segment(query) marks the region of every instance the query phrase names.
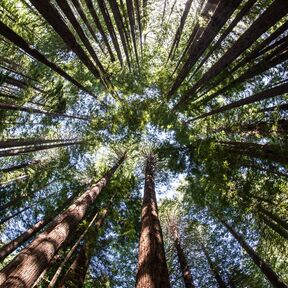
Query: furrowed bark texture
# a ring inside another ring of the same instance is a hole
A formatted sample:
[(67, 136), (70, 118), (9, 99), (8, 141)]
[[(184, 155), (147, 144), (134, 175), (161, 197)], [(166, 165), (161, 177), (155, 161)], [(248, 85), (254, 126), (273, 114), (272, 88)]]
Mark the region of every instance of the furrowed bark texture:
[(148, 156), (145, 171), (145, 184), (141, 220), (141, 230), (138, 261), (138, 270), (136, 278), (136, 288), (168, 288), (170, 287), (168, 271), (165, 255), (162, 232), (158, 215), (158, 210), (155, 191), (154, 177), (155, 161), (153, 156)]
[[(67, 238), (76, 228), (85, 215), (89, 207), (98, 197), (102, 189), (107, 183), (118, 167), (124, 161), (125, 157), (124, 155), (115, 166), (89, 190), (84, 193), (65, 211), (58, 215), (58, 221), (56, 218), (53, 225), (43, 232), (25, 249), (10, 263), (0, 272), (0, 283), (1, 287), (9, 288), (16, 287), (31, 287), (38, 278), (57, 252)], [(33, 242), (37, 244), (35, 246)]]

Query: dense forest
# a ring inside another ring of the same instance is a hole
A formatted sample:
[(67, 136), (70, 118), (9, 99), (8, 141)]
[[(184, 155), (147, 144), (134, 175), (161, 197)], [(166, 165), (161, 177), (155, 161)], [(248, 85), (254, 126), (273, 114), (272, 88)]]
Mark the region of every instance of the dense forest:
[(0, 287), (119, 288), (217, 288), (288, 288), (288, 282), (288, 0), (0, 0)]

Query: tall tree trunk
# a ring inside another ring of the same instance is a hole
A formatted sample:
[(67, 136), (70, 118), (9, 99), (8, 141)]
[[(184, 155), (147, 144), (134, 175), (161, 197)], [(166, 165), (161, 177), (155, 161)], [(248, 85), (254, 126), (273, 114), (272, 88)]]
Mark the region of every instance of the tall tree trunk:
[(242, 53), (253, 44), (258, 37), (259, 37), (282, 18), (287, 14), (288, 10), (288, 2), (285, 0), (275, 0), (268, 8), (265, 12), (261, 14), (257, 20), (247, 29), (224, 55), (204, 74), (200, 80), (196, 83), (186, 92), (184, 94), (179, 101), (174, 107), (173, 109), (177, 109), (187, 103), (190, 98), (194, 96), (197, 89), (208, 82), (215, 77), (220, 73)]
[[(114, 194), (109, 202), (108, 206), (100, 213), (100, 217), (98, 211), (95, 213), (89, 224), (85, 230), (80, 236), (76, 242), (70, 250), (65, 257), (65, 258), (61, 263), (50, 282), (47, 288), (53, 288), (55, 285), (65, 265), (69, 260), (80, 244), (81, 242), (92, 229), (93, 233), (93, 239), (96, 240), (95, 237), (95, 231), (97, 235), (99, 233), (99, 229), (103, 226), (105, 220), (112, 205), (115, 194)], [(68, 270), (62, 281), (60, 286), (61, 286), (65, 287), (65, 283), (66, 284), (74, 279), (74, 286), (76, 287), (80, 287), (83, 283), (81, 280), (79, 284), (78, 282), (78, 278), (75, 278), (71, 279), (69, 275), (68, 276), (69, 272)], [(84, 244), (85, 248), (81, 247), (86, 250), (85, 254), (89, 263), (91, 256), (89, 252), (88, 246)], [(83, 277), (80, 278), (84, 280), (85, 276)], [(95, 222), (95, 227), (93, 227), (93, 226)]]
[(75, 145), (83, 143), (83, 141), (74, 141), (68, 142), (68, 141), (65, 143), (61, 143), (46, 145), (40, 145), (30, 146), (23, 148), (18, 148), (0, 151), (0, 157), (17, 156), (17, 155), (26, 154), (26, 153), (40, 151), (48, 149), (63, 147), (72, 146), (70, 145)]
[(190, 271), (186, 257), (186, 256), (182, 247), (181, 243), (178, 229), (176, 225), (177, 224), (173, 224), (170, 229), (173, 237), (175, 249), (176, 249), (182, 275), (184, 282), (186, 288), (195, 288), (195, 284), (194, 286), (192, 275)]
[(34, 160), (30, 161), (19, 164), (5, 168), (1, 168), (0, 171), (0, 172), (5, 173), (12, 172), (20, 169), (25, 168), (32, 166), (34, 166), (36, 164), (41, 163), (41, 160)]
[(51, 112), (39, 109), (22, 106), (14, 105), (15, 104), (0, 103), (0, 110), (4, 110), (21, 111), (29, 113), (37, 113), (46, 115), (54, 117), (62, 117), (66, 118), (77, 119), (82, 120), (89, 121), (89, 119), (85, 117), (69, 115), (60, 113)]
[(288, 104), (281, 104), (279, 105), (273, 106), (261, 109), (261, 110), (258, 111), (261, 112), (271, 112), (279, 110), (280, 112), (283, 111), (287, 111), (288, 109)]
[(38, 278), (42, 272), (50, 262), (54, 256), (71, 233), (76, 229), (78, 224), (82, 220), (91, 204), (95, 202), (102, 189), (107, 183), (111, 177), (124, 160), (126, 155), (124, 155), (115, 166), (113, 166), (105, 176), (100, 179), (92, 188), (84, 193), (65, 211), (58, 215), (58, 217), (52, 222), (51, 226), (44, 231), (13, 260), (0, 272), (0, 283), (1, 287), (30, 287)]
[(55, 216), (64, 209), (66, 208), (66, 207), (71, 201), (74, 197), (74, 195), (66, 200), (64, 204), (59, 207), (61, 208), (56, 209), (52, 214), (39, 221), (30, 228), (17, 237), (6, 244), (0, 248), (0, 261), (2, 261), (9, 255), (18, 248), (23, 245), (23, 244), (37, 233), (51, 221), (52, 221)]
[(259, 216), (267, 226), (268, 226), (275, 232), (285, 239), (288, 240), (288, 231), (283, 228), (274, 222), (269, 218), (265, 215), (263, 214)]
[(229, 151), (248, 156), (252, 158), (258, 158), (266, 160), (273, 161), (286, 165), (288, 164), (288, 156), (286, 152), (283, 148), (273, 144), (261, 144), (249, 142), (223, 141), (220, 141), (216, 142), (225, 146), (223, 147)]
[(70, 31), (58, 12), (52, 5), (49, 0), (45, 0), (41, 1), (41, 3), (37, 0), (32, 0), (30, 1), (42, 16), (53, 28), (58, 35), (62, 38), (65, 43), (78, 57), (94, 76), (99, 80), (100, 76), (98, 69), (94, 65), (83, 49), (79, 44), (71, 31)]
[(209, 45), (213, 40), (220, 30), (236, 9), (240, 5), (241, 0), (232, 0), (228, 2), (224, 1), (220, 1), (207, 27), (202, 34), (202, 35), (195, 45), (193, 45), (190, 47), (188, 52), (189, 56), (183, 67), (176, 78), (169, 92), (168, 93), (167, 98), (169, 99), (173, 96), (184, 80), (192, 67), (194, 66), (197, 61), (204, 52)]
[(260, 212), (261, 212), (277, 223), (277, 224), (281, 226), (288, 231), (288, 222), (284, 220), (272, 212), (263, 207), (264, 206), (259, 205), (258, 208)]
[(199, 119), (205, 118), (205, 117), (220, 113), (227, 111), (246, 105), (274, 97), (281, 95), (288, 92), (288, 83), (287, 83), (268, 89), (253, 95), (237, 101), (231, 103), (226, 105), (219, 108), (203, 114), (192, 119), (187, 121), (187, 123), (192, 122)]
[(154, 179), (155, 165), (156, 163), (155, 156), (149, 155), (146, 161), (144, 194), (141, 219), (141, 231), (139, 247), (138, 266), (138, 271), (136, 277), (136, 288), (161, 288), (163, 287), (168, 288), (170, 287), (168, 271), (165, 255), (163, 237), (159, 219), (158, 216), (158, 210), (155, 189)]
[(219, 272), (219, 269), (217, 265), (211, 258), (207, 250), (203, 244), (202, 243), (200, 244), (203, 252), (206, 258), (210, 268), (217, 282), (219, 288), (227, 288), (227, 286), (221, 276)]
[(23, 50), (29, 55), (50, 68), (64, 78), (73, 84), (81, 90), (82, 90), (89, 94), (95, 98), (98, 98), (72, 77), (69, 75), (61, 68), (55, 64), (49, 61), (45, 56), (35, 49), (25, 41), (22, 37), (17, 34), (7, 26), (1, 21), (0, 22), (0, 35), (1, 35)]
[(278, 288), (287, 288), (287, 286), (272, 269), (249, 245), (241, 235), (237, 233), (235, 229), (226, 222), (225, 221), (221, 219), (221, 222), (227, 229), (238, 242), (251, 258), (252, 260), (259, 268), (266, 277), (273, 287)]

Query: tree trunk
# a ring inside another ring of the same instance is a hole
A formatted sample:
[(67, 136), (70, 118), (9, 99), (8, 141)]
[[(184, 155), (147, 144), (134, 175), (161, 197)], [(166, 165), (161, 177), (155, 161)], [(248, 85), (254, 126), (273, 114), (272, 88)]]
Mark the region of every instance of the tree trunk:
[(210, 268), (217, 282), (219, 288), (227, 288), (227, 286), (221, 276), (219, 272), (218, 266), (217, 265), (211, 258), (207, 250), (203, 244), (201, 242), (201, 246), (203, 253), (204, 253)]
[(92, 188), (81, 195), (67, 210), (63, 212), (52, 222), (51, 226), (44, 231), (13, 260), (0, 272), (0, 284), (2, 288), (15, 287), (30, 287), (38, 278), (47, 265), (48, 265), (69, 235), (75, 231), (76, 227), (86, 214), (87, 210), (95, 201), (103, 188), (107, 183), (111, 177), (124, 160), (126, 155), (124, 155), (115, 166), (112, 167), (107, 174), (98, 181)]
[(288, 231), (288, 222), (282, 219), (278, 216), (276, 215), (272, 212), (263, 207), (264, 206), (259, 205), (258, 208), (260, 212), (261, 212), (277, 223), (277, 224), (281, 226)]
[(279, 110), (280, 111), (287, 111), (288, 109), (288, 104), (282, 104), (278, 105), (270, 107), (264, 108), (258, 111), (261, 112), (271, 112)]
[(217, 141), (217, 143), (224, 145), (225, 149), (229, 150), (232, 152), (240, 153), (241, 154), (246, 155), (252, 158), (259, 158), (261, 159), (273, 161), (286, 165), (288, 164), (288, 156), (285, 150), (278, 146), (273, 144), (261, 144), (249, 142), (223, 141)]
[(287, 288), (287, 286), (278, 276), (272, 269), (249, 245), (240, 234), (237, 233), (232, 226), (231, 226), (223, 220), (220, 220), (221, 222), (238, 242), (251, 258), (252, 260), (259, 268), (266, 277), (273, 287), (278, 288)]
[(98, 98), (94, 94), (89, 91), (77, 81), (72, 77), (69, 75), (61, 68), (55, 64), (49, 61), (45, 56), (35, 49), (30, 45), (21, 37), (13, 31), (2, 22), (0, 20), (0, 35), (1, 35), (23, 50), (29, 55), (50, 68), (64, 78), (70, 82), (81, 90), (82, 90), (89, 94), (95, 98)]
[(202, 78), (185, 93), (174, 107), (173, 109), (177, 109), (187, 103), (190, 98), (194, 96), (198, 88), (205, 84), (218, 75), (231, 63), (242, 53), (254, 43), (257, 38), (258, 38), (271, 27), (287, 14), (288, 10), (288, 2), (285, 0), (275, 0), (268, 8), (265, 12), (261, 14), (257, 20), (244, 32), (234, 44), (202, 77)]
[(260, 216), (264, 223), (268, 226), (275, 232), (285, 239), (288, 240), (288, 231), (284, 229), (280, 226), (276, 224), (276, 223), (272, 221), (266, 216), (262, 214), (261, 216), (260, 214)]
[(32, 166), (36, 164), (41, 163), (41, 160), (31, 160), (33, 161), (26, 162), (12, 166), (5, 168), (0, 169), (0, 172), (5, 173), (12, 172), (16, 170), (23, 169), (21, 168), (26, 168)]
[(199, 40), (195, 44), (190, 47), (188, 52), (189, 56), (183, 67), (176, 78), (169, 92), (168, 93), (167, 98), (169, 99), (173, 96), (184, 80), (192, 67), (194, 66), (197, 61), (219, 32), (220, 30), (236, 9), (240, 5), (241, 0), (232, 0), (228, 2), (224, 1), (220, 1), (211, 19)]
[[(98, 233), (100, 228), (103, 226), (106, 217), (107, 217), (110, 207), (111, 209), (113, 199), (114, 199), (115, 194), (114, 194), (111, 199), (106, 209), (105, 209), (100, 213), (100, 217), (98, 211), (95, 213), (89, 224), (85, 230), (80, 236), (76, 242), (70, 250), (65, 257), (65, 258), (61, 263), (50, 282), (47, 288), (53, 288), (55, 285), (65, 265), (69, 260), (87, 234), (87, 233), (91, 231), (92, 227), (95, 222), (95, 227), (93, 230), (93, 239), (96, 240), (94, 232)], [(71, 281), (68, 270), (62, 281), (61, 287), (65, 287), (65, 285), (69, 281)], [(77, 285), (83, 284), (81, 280), (79, 284), (78, 282), (78, 278), (75, 278), (73, 283), (75, 287), (82, 287)], [(87, 250), (85, 254), (89, 263), (91, 256), (88, 252), (87, 246), (85, 244), (85, 249)], [(85, 276), (84, 274), (84, 278), (82, 277), (84, 280)]]
[(155, 160), (154, 156), (149, 155), (146, 161), (144, 194), (141, 221), (141, 231), (139, 247), (138, 266), (138, 271), (136, 277), (136, 288), (161, 288), (163, 287), (168, 288), (170, 287), (168, 271), (165, 255), (162, 232), (158, 215), (158, 210), (156, 197), (154, 180)]
[(192, 122), (199, 119), (205, 118), (205, 117), (220, 113), (234, 109), (242, 106), (260, 101), (281, 95), (282, 95), (288, 92), (288, 83), (286, 83), (266, 90), (240, 100), (231, 103), (226, 105), (219, 108), (203, 114), (192, 119), (187, 121), (187, 123)]
[(76, 116), (59, 113), (51, 112), (39, 109), (22, 106), (14, 105), (15, 104), (0, 103), (0, 110), (4, 110), (21, 111), (29, 113), (37, 113), (55, 117), (62, 117), (66, 118), (77, 119), (82, 120), (89, 121), (89, 119), (85, 117)]
[(61, 147), (65, 147), (73, 145), (75, 145), (83, 143), (83, 141), (73, 141), (71, 142), (61, 143), (46, 145), (37, 145), (29, 147), (30, 146), (23, 148), (18, 148), (0, 151), (0, 157), (16, 156), (18, 155), (25, 154), (31, 152), (41, 151), (43, 150)]
[(171, 232), (173, 237), (175, 249), (176, 249), (182, 275), (184, 283), (186, 288), (195, 288), (195, 286), (193, 282), (193, 280), (184, 251), (181, 245), (181, 243), (178, 229), (176, 225), (177, 224), (175, 224), (171, 226)]
[(62, 38), (65, 43), (78, 57), (93, 75), (98, 79), (100, 79), (100, 75), (98, 70), (82, 48), (78, 43), (76, 39), (65, 23), (56, 9), (52, 5), (49, 0), (45, 0), (41, 1), (41, 3), (37, 0), (32, 0), (30, 1), (41, 15), (53, 28), (58, 35)]
[(74, 197), (70, 197), (66, 202), (53, 212), (51, 216), (45, 217), (45, 219), (39, 221), (19, 236), (12, 240), (11, 241), (0, 248), (0, 261), (2, 261), (9, 255), (14, 251), (21, 246), (28, 240), (32, 237), (51, 221), (52, 221), (53, 217), (57, 215), (57, 213), (61, 212), (70, 202)]

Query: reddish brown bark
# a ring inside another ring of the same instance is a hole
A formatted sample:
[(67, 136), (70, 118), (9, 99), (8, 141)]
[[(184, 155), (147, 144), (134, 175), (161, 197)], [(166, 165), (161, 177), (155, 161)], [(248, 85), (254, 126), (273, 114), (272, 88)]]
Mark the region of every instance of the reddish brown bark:
[(1, 287), (30, 287), (38, 278), (57, 252), (67, 238), (76, 228), (85, 215), (90, 205), (96, 200), (102, 189), (107, 183), (118, 167), (124, 161), (125, 157), (124, 155), (115, 166), (89, 190), (82, 194), (66, 211), (62, 213), (53, 221), (51, 226), (45, 231), (40, 234), (28, 247), (18, 254), (18, 256), (3, 269), (0, 274), (0, 283)]
[(139, 247), (138, 266), (138, 270), (136, 278), (136, 288), (161, 288), (163, 287), (168, 288), (170, 287), (168, 271), (165, 255), (163, 237), (159, 219), (158, 216), (158, 210), (156, 197), (154, 180), (155, 160), (154, 155), (149, 155), (146, 161), (144, 194), (141, 219), (141, 231)]

